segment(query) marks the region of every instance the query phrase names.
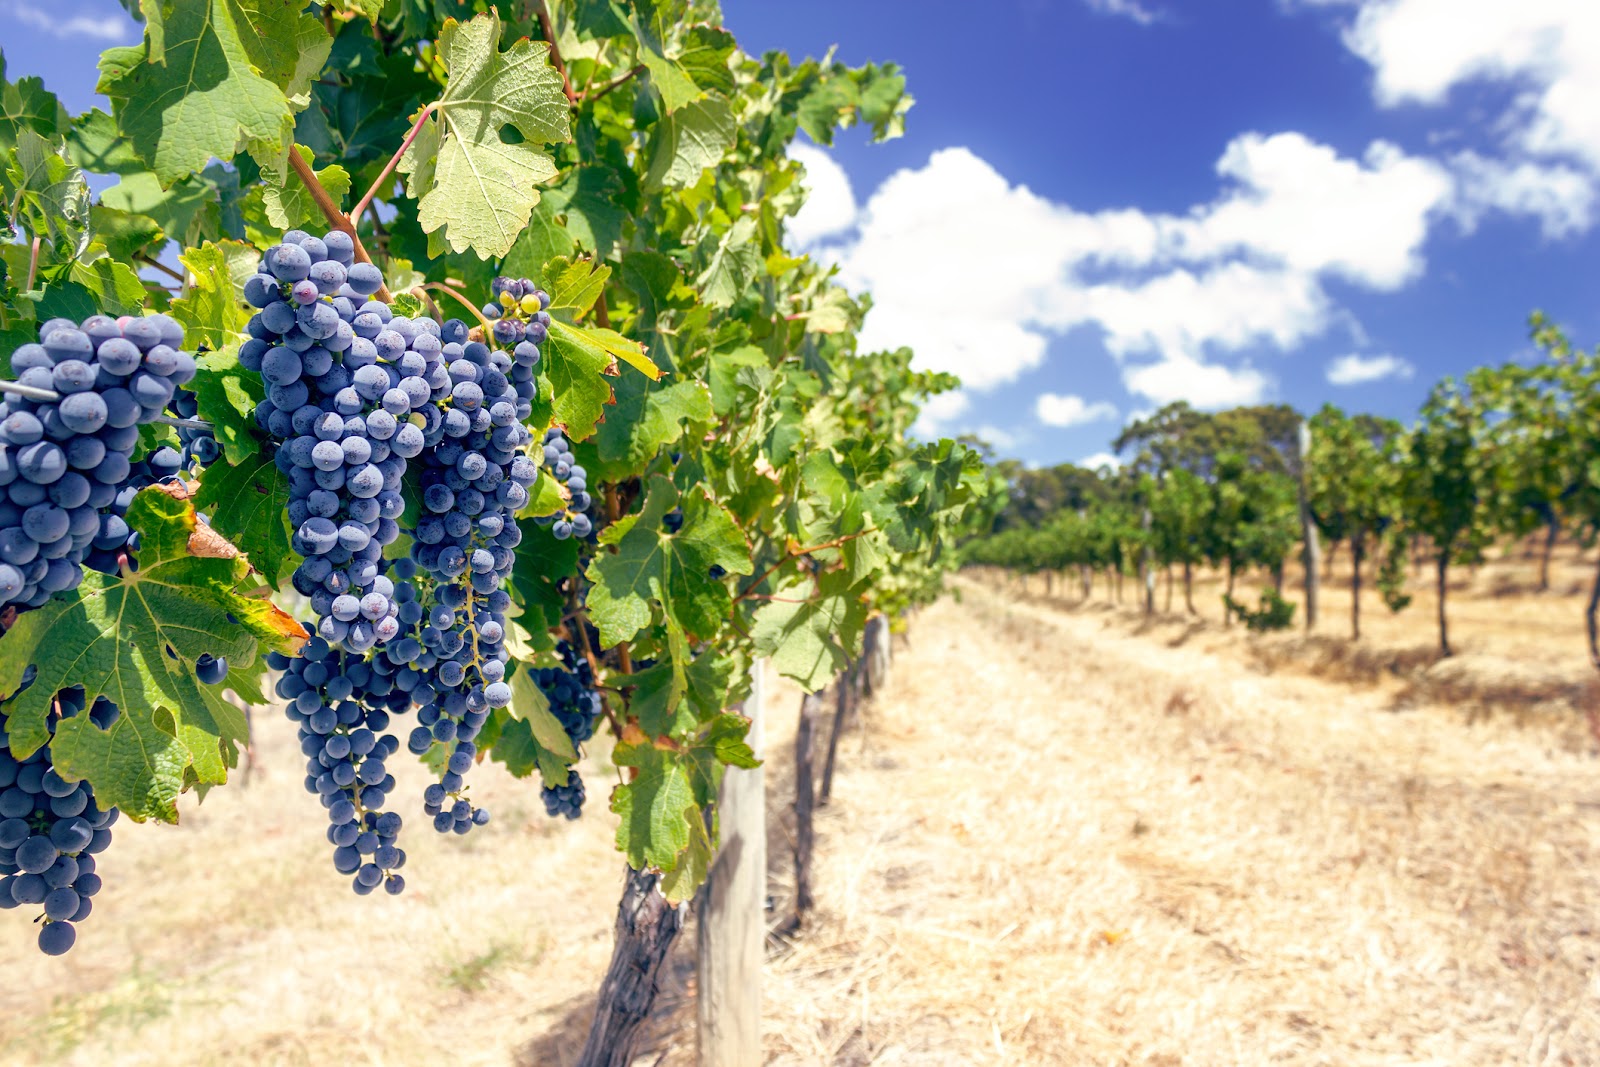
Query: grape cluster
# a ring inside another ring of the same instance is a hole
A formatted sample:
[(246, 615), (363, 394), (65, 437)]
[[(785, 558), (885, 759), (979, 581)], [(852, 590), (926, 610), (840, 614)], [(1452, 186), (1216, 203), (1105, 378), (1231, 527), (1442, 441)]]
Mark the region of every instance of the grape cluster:
[(180, 350), (184, 331), (167, 315), (115, 319), (97, 314), (78, 324), (59, 318), (40, 326), (40, 343), (20, 345), (11, 356), (18, 384), (56, 393), (56, 401), (33, 400), (9, 393), (0, 405), (0, 516), (0, 603), (37, 607), (55, 593), (75, 588), (81, 580), (81, 564), (99, 542), (111, 543), (118, 528), (111, 511), (131, 472), (131, 456), (139, 438), (138, 425), (162, 414), (177, 387), (193, 379), (194, 358)]
[[(593, 736), (595, 723), (602, 709), (600, 696), (594, 685), (595, 679), (591, 664), (567, 641), (558, 642), (557, 651), (563, 662), (563, 668), (548, 667), (535, 669), (531, 678), (549, 701), (550, 710), (560, 723), (575, 749)], [(585, 796), (582, 780), (575, 768), (570, 770), (567, 782), (553, 789), (546, 787), (540, 790), (548, 815), (575, 819), (580, 815)]]
[(280, 442), (275, 462), (289, 478), (294, 549), (305, 558), (293, 576), (295, 588), (310, 599), (318, 620), (316, 631), (332, 645), (358, 654), (393, 639), (400, 631), (393, 585), (381, 572), (382, 549), (400, 536), (397, 520), (405, 508), (399, 491), (408, 460), (422, 453), (427, 435), (437, 435), (445, 416), (435, 402), (450, 396), (453, 379), (446, 371), (439, 326), (431, 320), (393, 316), (387, 304), (369, 298), (383, 286), (382, 274), (369, 263), (353, 263), (353, 244), (347, 234), (335, 230), (321, 239), (293, 229), (266, 254), (245, 288), (246, 299), (259, 310), (248, 323), (251, 337), (239, 350), (240, 365), (260, 373), (268, 389), (256, 412), (257, 423)]
[[(221, 448), (212, 430), (179, 426), (177, 432), (181, 447), (179, 469), (189, 469), (196, 465), (204, 467), (214, 462), (221, 454)], [(198, 414), (198, 403), (196, 395), (189, 390), (180, 388), (176, 390), (170, 406), (174, 413), (186, 419), (195, 419)]]
[(382, 652), (368, 658), (333, 648), (326, 640), (314, 636), (294, 658), (270, 652), (269, 665), (282, 672), (276, 691), (286, 702), (286, 715), (297, 724), (302, 753), (307, 757), (306, 789), (319, 797), (329, 816), (328, 841), (334, 846), (333, 863), (339, 873), (351, 875), (355, 892), (366, 895), (382, 884), (389, 894), (399, 894), (405, 881), (397, 872), (405, 863), (405, 853), (395, 845), (403, 821), (399, 814), (382, 810), (396, 783), (384, 762), (400, 745), (389, 729), (391, 715), (408, 710), (413, 697), (393, 656)]
[(535, 519), (538, 524), (550, 527), (553, 535), (559, 540), (575, 537), (583, 539), (593, 532), (593, 521), (589, 514), (593, 501), (587, 490), (587, 473), (583, 467), (578, 465), (567, 441), (559, 428), (553, 427), (546, 431), (543, 447), (543, 462), (555, 479), (566, 487), (570, 494), (569, 505), (561, 512)]
[[(54, 770), (48, 744), (20, 762), (9, 752), (5, 715), (0, 712), (0, 910), (32, 905), (44, 906), (38, 944), (49, 955), (61, 955), (72, 947), (76, 938), (75, 925), (90, 916), (92, 899), (102, 886), (94, 857), (110, 844), (112, 825), (119, 815), (117, 808), (100, 809), (88, 783), (68, 781)], [(83, 713), (86, 700), (82, 686), (58, 692), (57, 702), (63, 718)], [(121, 713), (114, 703), (101, 696), (87, 712), (97, 727), (108, 730)], [(35, 673), (31, 666), (24, 675), (22, 689), (31, 684)]]
[(529, 415), (534, 388), (532, 369), (540, 358), (535, 345), (524, 337), (511, 355), (467, 338), (466, 326), (452, 319), (442, 326), (451, 384), (449, 396), (439, 402), (445, 413), (422, 458), (422, 513), (415, 530), (411, 556), (433, 583), (434, 604), (417, 636), (417, 653), (432, 653), (433, 661), (425, 675), (434, 699), (422, 705), (407, 747), (420, 754), (439, 741), (451, 747), (444, 776), (425, 798), (425, 809), (440, 832), (464, 832), (482, 821), (459, 791), (476, 752), (472, 744), (492, 708), (509, 705), (512, 693), (506, 681), (505, 614), (512, 601), (502, 587), (522, 536), (514, 515), (528, 500), (528, 488), (537, 479), (537, 465), (523, 452), (531, 437), (521, 420)]
[(525, 341), (536, 347), (544, 342), (552, 320), (547, 310), (551, 301), (550, 295), (526, 279), (514, 279), (501, 276), (491, 282), (492, 300), (481, 309), (485, 318), (490, 321), (493, 341), (513, 349)]

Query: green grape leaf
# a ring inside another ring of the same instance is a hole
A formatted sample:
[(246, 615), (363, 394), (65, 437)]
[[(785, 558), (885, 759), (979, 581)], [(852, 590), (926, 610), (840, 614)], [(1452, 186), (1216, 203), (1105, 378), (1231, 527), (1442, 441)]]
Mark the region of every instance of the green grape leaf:
[(512, 677), (513, 701), (511, 706), (495, 713), (498, 732), (489, 748), (491, 758), (504, 764), (514, 777), (525, 778), (538, 771), (545, 786), (556, 787), (567, 782), (569, 768), (578, 758), (570, 740), (549, 708), (548, 701), (532, 680), (530, 668), (522, 665)]
[(238, 242), (206, 242), (198, 248), (191, 248), (180, 254), (180, 261), (193, 278), (185, 295), (172, 301), (171, 314), (185, 328), (185, 343), (193, 350), (202, 344), (215, 352), (238, 340), (245, 330), (250, 314), (243, 299), (242, 286), (234, 274), (232, 252), (242, 248), (247, 259), (259, 258), (255, 250)]
[[(264, 206), (268, 222), (281, 230), (325, 224), (325, 217), (300, 178), (291, 171), (277, 172), (269, 169), (263, 172)], [(313, 173), (341, 209), (351, 185), (351, 176), (343, 166), (336, 163)], [(292, 147), (308, 164), (314, 162), (311, 150), (297, 144)]]
[(701, 250), (708, 257), (707, 266), (696, 281), (704, 302), (713, 307), (729, 308), (747, 292), (753, 281), (760, 276), (763, 266), (760, 244), (757, 239), (757, 219), (747, 215), (739, 218), (722, 235), (709, 235)]
[(602, 482), (617, 482), (640, 474), (662, 448), (679, 440), (688, 424), (710, 422), (714, 419), (709, 388), (701, 381), (683, 381), (664, 386), (655, 385), (639, 376), (624, 376), (615, 388), (616, 404), (613, 416), (599, 426), (593, 440), (600, 462), (598, 471), (590, 471), (590, 477)]
[[(196, 507), (210, 511), (212, 527), (233, 542), (268, 584), (278, 588), (298, 561), (291, 545), (292, 532), (286, 511), (290, 497), (287, 477), (277, 468), (270, 453), (258, 449), (237, 461), (211, 463), (201, 475), (200, 491), (195, 498)], [(202, 415), (208, 409), (202, 404)]]
[(637, 870), (647, 866), (666, 871), (677, 867), (679, 857), (690, 845), (691, 833), (696, 827), (704, 834), (698, 795), (710, 790), (696, 788), (696, 764), (679, 753), (658, 748), (647, 741), (642, 743), (619, 743), (612, 754), (615, 765), (637, 769), (634, 779), (614, 789), (609, 808), (621, 818), (616, 835), (617, 846)]
[(858, 589), (849, 584), (849, 576), (839, 571), (826, 571), (814, 579), (800, 574), (779, 584), (772, 598), (755, 611), (750, 630), (758, 655), (770, 656), (776, 669), (810, 691), (817, 691), (850, 663), (845, 649), (855, 646), (869, 613)]
[[(719, 630), (733, 603), (725, 582), (709, 577), (712, 566), (734, 574), (751, 573), (748, 543), (729, 513), (699, 486), (682, 497), (667, 477), (655, 474), (650, 480), (643, 510), (609, 526), (600, 536), (601, 545), (615, 546), (616, 551), (599, 553), (587, 569), (591, 585), (587, 607), (606, 648), (631, 639), (652, 622), (653, 607), (659, 607), (667, 620), (695, 638), (710, 639)], [(682, 504), (685, 522), (676, 533), (668, 533), (663, 524), (664, 515)]]
[(146, 171), (146, 165), (136, 152), (130, 139), (119, 130), (112, 115), (97, 109), (92, 109), (73, 120), (71, 132), (67, 136), (69, 152), (76, 163), (88, 172), (99, 174), (115, 174), (125, 176)]
[(147, 216), (112, 208), (103, 203), (92, 206), (91, 227), (96, 241), (102, 244), (113, 259), (123, 263), (131, 261), (141, 254), (153, 256), (166, 242), (166, 235), (157, 221)]
[(537, 479), (533, 485), (529, 487), (529, 500), (517, 514), (518, 518), (534, 518), (553, 515), (566, 510), (570, 504), (571, 494), (562, 483), (556, 480), (548, 468), (540, 467)]
[(540, 347), (543, 359), (541, 376), (551, 384), (554, 419), (579, 440), (591, 435), (613, 393), (606, 377), (614, 362), (612, 355), (592, 338), (590, 332), (567, 324), (558, 319), (552, 321), (546, 341)]
[(735, 91), (736, 84), (729, 60), (738, 48), (734, 36), (724, 29), (707, 25), (696, 25), (688, 28), (684, 35), (678, 63), (700, 88), (728, 95)]
[(0, 153), (16, 146), (18, 134), (24, 130), (47, 137), (66, 133), (71, 126), (71, 117), (55, 96), (45, 89), (42, 79), (34, 76), (22, 77), (14, 84), (7, 81), (4, 56), (0, 53)]
[(155, 175), (146, 171), (122, 176), (118, 184), (106, 190), (100, 197), (101, 204), (121, 211), (148, 216), (157, 222), (168, 235), (187, 236), (218, 203), (217, 192), (204, 182), (194, 178), (184, 179), (164, 191)]
[(535, 629), (550, 629), (560, 625), (566, 608), (566, 598), (560, 587), (564, 580), (578, 574), (579, 543), (574, 539), (556, 540), (548, 530), (529, 524), (523, 527), (525, 535), (518, 547), (510, 581), (513, 591), (518, 595), (525, 610), (530, 613), (537, 612), (541, 621), (528, 623)]
[[(227, 657), (240, 680), (262, 677), (261, 645), (291, 653), (305, 640), (300, 625), (266, 599), (244, 596), (237, 589), (247, 569), (217, 533), (200, 527), (191, 504), (154, 486), (139, 493), (127, 513), (128, 524), (141, 533), (140, 570), (112, 576), (86, 571), (81, 587), (21, 616), (0, 644), (0, 691), (10, 693), (8, 728), (12, 750), (24, 757), (49, 742), (54, 763), (65, 777), (88, 779), (103, 805), (116, 805), (133, 818), (176, 821), (175, 797), (188, 784), (224, 782), (232, 746), (247, 739), (245, 718), (195, 677), (193, 664), (201, 653)], [(82, 685), (89, 703), (103, 695), (116, 702), (122, 714), (109, 730), (100, 730), (86, 714), (58, 721), (52, 738), (49, 720), (55, 692), (70, 685)], [(18, 694), (23, 672), (32, 663), (38, 670), (35, 683)]]
[(425, 305), (421, 298), (409, 292), (403, 292), (396, 295), (391, 303), (391, 311), (395, 316), (415, 317), (425, 313)]
[(260, 160), (278, 160), (291, 145), (294, 111), (309, 102), (310, 83), (325, 62), (332, 42), (318, 19), (281, 0), (196, 0), (164, 8), (160, 19), (150, 17), (157, 4), (146, 5), (146, 46), (109, 48), (101, 55), (99, 91), (111, 98), (117, 124), (164, 188), (206, 167), (212, 157), (227, 160), (246, 147)]
[(545, 276), (545, 265), (555, 259), (569, 257), (575, 249), (575, 237), (558, 219), (553, 196), (547, 192), (533, 208), (528, 224), (507, 254), (502, 265), (504, 273), (511, 276), (537, 278)]
[(63, 139), (48, 139), (30, 130), (21, 129), (0, 170), (0, 189), (11, 218), (21, 223), (31, 236), (48, 237), (64, 258), (76, 258), (88, 247), (91, 212), (89, 190), (82, 173), (67, 157)]
[(554, 277), (546, 279), (551, 297), (550, 312), (565, 311), (575, 320), (587, 315), (603, 293), (605, 284), (611, 273), (611, 268), (593, 259), (583, 258), (568, 262), (558, 258), (545, 265)]
[[(440, 232), (454, 252), (471, 250), (484, 259), (505, 256), (523, 230), (540, 195), (534, 186), (557, 177), (557, 167), (542, 145), (571, 141), (571, 122), (561, 77), (548, 63), (549, 45), (521, 39), (503, 54), (499, 49), (501, 22), (493, 11), (463, 23), (448, 19), (440, 33), (436, 51), (450, 74), (432, 121), (425, 124), (400, 161), (399, 170), (409, 176), (407, 190), (418, 202), (418, 220), (425, 233)], [(514, 143), (502, 139), (502, 130), (513, 126), (522, 139)]]
[(143, 310), (147, 294), (145, 287), (133, 269), (111, 258), (104, 245), (95, 243), (79, 258), (67, 265), (66, 277), (92, 293), (99, 304), (102, 313), (115, 316), (127, 314), (137, 314)]
[(733, 677), (738, 665), (732, 658), (708, 649), (686, 664), (658, 661), (651, 666), (632, 675), (612, 679), (610, 684), (632, 687), (633, 691), (628, 707), (629, 714), (649, 736), (683, 737), (698, 724), (715, 719), (723, 713)]
[(645, 187), (653, 192), (668, 188), (686, 188), (695, 184), (706, 169), (719, 163), (734, 142), (737, 125), (728, 102), (718, 97), (709, 97), (683, 106), (660, 120), (650, 148), (650, 165), (644, 180)]
[(200, 371), (190, 385), (196, 396), (199, 417), (213, 424), (213, 433), (229, 464), (253, 464), (262, 458), (263, 444), (256, 428), (254, 410), (266, 393), (260, 376), (246, 370), (237, 362), (238, 342), (232, 341), (196, 358)]
[(552, 219), (559, 217), (562, 223), (562, 238), (568, 244), (553, 254), (569, 254), (571, 241), (575, 239), (584, 250), (598, 256), (608, 255), (622, 239), (628, 213), (618, 202), (624, 192), (623, 182), (612, 168), (596, 165), (573, 167), (560, 183), (545, 191), (540, 207), (548, 207)]

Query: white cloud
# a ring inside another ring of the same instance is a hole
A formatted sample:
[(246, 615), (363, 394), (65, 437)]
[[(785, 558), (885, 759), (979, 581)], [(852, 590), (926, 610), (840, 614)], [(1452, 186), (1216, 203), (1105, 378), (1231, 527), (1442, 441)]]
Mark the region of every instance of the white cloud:
[(1130, 391), (1149, 398), (1161, 406), (1181, 399), (1198, 408), (1211, 410), (1260, 402), (1268, 394), (1270, 383), (1266, 376), (1249, 365), (1233, 368), (1207, 363), (1182, 355), (1169, 355), (1158, 362), (1131, 368), (1124, 375), (1124, 382)]
[(1099, 14), (1127, 18), (1142, 26), (1147, 26), (1156, 22), (1161, 16), (1156, 12), (1149, 9), (1137, 0), (1086, 0), (1087, 7)]
[(1130, 208), (1084, 213), (1011, 183), (965, 147), (937, 151), (922, 168), (898, 170), (873, 193), (850, 226), (840, 209), (829, 217), (826, 230), (855, 236), (830, 248), (847, 286), (871, 291), (875, 302), (861, 334), (864, 349), (913, 346), (920, 367), (956, 373), (968, 390), (984, 391), (1014, 380), (1044, 362), (1050, 340), (1080, 326), (1098, 327), (1115, 359), (1155, 355), (1159, 360), (1123, 366), (1126, 387), (1157, 403), (1181, 397), (1206, 406), (1265, 396), (1272, 382), (1262, 370), (1216, 362), (1220, 356), (1262, 344), (1287, 352), (1343, 321), (1322, 283), (1333, 275), (1372, 289), (1395, 289), (1418, 276), (1430, 219), (1449, 210), (1452, 180), (1444, 168), (1378, 141), (1356, 160), (1292, 132), (1242, 135), (1229, 144), (1216, 165), (1222, 184), (1217, 196), (1183, 214), (1149, 213)]
[(1394, 290), (1422, 273), (1421, 247), (1426, 237), (1429, 217), (1451, 198), (1452, 178), (1436, 163), (1409, 156), (1388, 142), (1373, 141), (1361, 160), (1342, 158), (1330, 147), (1313, 142), (1300, 133), (1290, 132), (1267, 137), (1250, 132), (1231, 141), (1217, 165), (1217, 174), (1238, 184), (1216, 204), (1196, 212), (1195, 218), (1169, 226), (1181, 258), (1204, 260), (1228, 253), (1251, 253), (1307, 274), (1335, 274), (1373, 289)]
[(972, 431), (977, 437), (989, 443), (999, 450), (1006, 450), (1012, 448), (1017, 442), (1016, 435), (1000, 428), (990, 425), (983, 425)]
[(1339, 357), (1329, 364), (1326, 371), (1326, 378), (1332, 385), (1347, 386), (1363, 384), (1390, 378), (1410, 378), (1414, 372), (1412, 365), (1399, 357), (1387, 354), (1368, 356), (1353, 353)]
[(1344, 35), (1346, 45), (1375, 68), (1374, 93), (1380, 103), (1391, 106), (1414, 102), (1430, 105), (1444, 104), (1453, 88), (1473, 80), (1504, 83), (1519, 91), (1514, 107), (1523, 120), (1508, 124), (1512, 146), (1532, 155), (1572, 155), (1586, 160), (1590, 169), (1600, 172), (1600, 4), (1587, 0), (1364, 0)]
[(1118, 414), (1117, 408), (1109, 402), (1103, 401), (1088, 403), (1081, 396), (1067, 394), (1043, 393), (1036, 399), (1035, 412), (1040, 422), (1055, 427), (1069, 427), (1098, 421), (1115, 419)]
[(790, 147), (790, 156), (806, 168), (802, 184), (809, 193), (800, 211), (788, 222), (787, 233), (799, 248), (811, 247), (830, 237), (836, 237), (849, 231), (856, 222), (858, 208), (848, 176), (831, 155), (819, 148), (799, 141)]
[(1572, 236), (1591, 227), (1596, 195), (1594, 179), (1569, 165), (1545, 164), (1525, 160), (1517, 163), (1487, 158), (1474, 152), (1461, 152), (1451, 160), (1460, 184), (1454, 212), (1469, 232), (1485, 212), (1496, 209), (1511, 214), (1532, 216), (1540, 221), (1543, 235), (1553, 239)]
[(137, 35), (137, 27), (129, 17), (121, 13), (95, 17), (79, 15), (67, 16), (47, 11), (20, 0), (14, 0), (6, 7), (12, 17), (22, 24), (59, 38), (86, 38), (111, 42), (128, 40)]
[(1113, 454), (1108, 452), (1100, 452), (1083, 458), (1077, 465), (1094, 471), (1102, 467), (1109, 467), (1114, 470), (1121, 466), (1121, 460)]

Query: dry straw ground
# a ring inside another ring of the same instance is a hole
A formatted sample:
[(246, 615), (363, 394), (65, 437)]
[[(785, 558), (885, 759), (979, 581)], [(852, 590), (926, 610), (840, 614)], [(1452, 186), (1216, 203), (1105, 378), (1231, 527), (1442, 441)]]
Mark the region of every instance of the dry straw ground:
[[(1434, 702), (1412, 676), (1392, 676), (1324, 639), (1340, 679), (1317, 676), (1264, 649), (1307, 639), (1252, 640), (1178, 617), (1148, 622), (1129, 609), (1077, 606), (972, 580), (914, 620), (888, 695), (872, 703), (844, 744), (833, 803), (819, 814), (818, 911), (793, 944), (775, 947), (767, 968), (766, 1047), (770, 1064), (1596, 1064), (1600, 1059), (1600, 767), (1575, 714), (1474, 715)], [(590, 768), (592, 812), (577, 824), (550, 824), (533, 794), (489, 766), (477, 774), (496, 821), (466, 840), (414, 830), (403, 898), (355, 898), (327, 866), (316, 805), (301, 790), (288, 723), (262, 719), (260, 765), (248, 786), (220, 790), (177, 829), (123, 826), (106, 860), (104, 901), (65, 960), (38, 958), (15, 911), (2, 920), (7, 980), (0, 984), (0, 1061), (9, 1064), (571, 1064), (607, 954), (619, 871), (601, 798), (609, 768)], [(1536, 637), (1525, 654), (1541, 671), (1582, 673), (1582, 639), (1571, 637), (1573, 597), (1495, 597), (1466, 588), (1462, 637), (1472, 656), (1490, 656), (1496, 628), (1550, 627), (1567, 645)], [(769, 727), (774, 896), (785, 907), (795, 690), (778, 686)], [(692, 1063), (692, 937), (685, 937), (642, 1065)], [(1426, 603), (1383, 622), (1371, 645), (1396, 651), (1428, 643)]]

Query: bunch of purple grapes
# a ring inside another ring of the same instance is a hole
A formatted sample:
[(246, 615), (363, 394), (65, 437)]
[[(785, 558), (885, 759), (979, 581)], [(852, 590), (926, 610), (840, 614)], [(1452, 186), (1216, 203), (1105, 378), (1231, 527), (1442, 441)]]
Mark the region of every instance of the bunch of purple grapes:
[(593, 505), (593, 499), (587, 490), (587, 471), (577, 464), (570, 445), (560, 429), (553, 427), (545, 433), (542, 458), (545, 466), (556, 480), (568, 489), (570, 500), (568, 506), (559, 513), (540, 517), (535, 520), (539, 525), (548, 526), (556, 539), (563, 540), (573, 537), (584, 539), (594, 531), (593, 521), (589, 513)]
[[(76, 925), (92, 912), (92, 899), (102, 888), (94, 857), (109, 845), (117, 808), (100, 808), (88, 783), (68, 780), (54, 770), (48, 744), (20, 762), (11, 755), (6, 734), (6, 715), (0, 711), (0, 910), (42, 904), (42, 923), (38, 936), (39, 949), (50, 955), (62, 955), (76, 943)], [(83, 687), (73, 687), (56, 694), (62, 718), (83, 713), (86, 700)], [(109, 729), (121, 713), (115, 704), (101, 696), (87, 712), (99, 729)], [(32, 684), (36, 672), (29, 666), (18, 692)]]
[(101, 543), (112, 544), (125, 526), (112, 510), (132, 471), (131, 457), (139, 438), (138, 426), (162, 414), (177, 387), (193, 379), (194, 358), (180, 350), (184, 331), (167, 315), (115, 319), (97, 314), (78, 324), (59, 318), (40, 326), (40, 343), (20, 345), (10, 357), (18, 385), (56, 395), (54, 401), (9, 393), (0, 404), (0, 605), (40, 606), (53, 594), (75, 588), (81, 580), (83, 560)]
[(393, 316), (387, 304), (369, 298), (383, 286), (382, 274), (369, 263), (353, 263), (353, 243), (347, 234), (334, 230), (321, 239), (293, 229), (261, 259), (260, 271), (245, 284), (246, 299), (259, 310), (248, 323), (251, 337), (239, 350), (240, 364), (260, 373), (268, 389), (256, 412), (257, 423), (280, 442), (275, 462), (289, 478), (294, 549), (305, 558), (293, 576), (295, 588), (310, 599), (320, 635), (333, 646), (359, 654), (394, 638), (400, 630), (394, 584), (380, 572), (383, 549), (401, 534), (397, 521), (405, 508), (400, 491), (407, 460), (421, 454), (430, 435), (437, 439), (445, 415), (436, 402), (451, 395), (439, 326), (430, 319)]
[[(600, 694), (596, 689), (592, 666), (568, 641), (560, 641), (556, 649), (563, 662), (563, 668), (538, 668), (533, 671), (532, 679), (548, 700), (550, 710), (560, 723), (575, 749), (593, 736), (596, 721), (602, 710)], [(575, 768), (570, 770), (566, 783), (555, 788), (542, 787), (541, 796), (550, 817), (563, 816), (573, 820), (580, 815), (585, 796), (582, 780)]]

